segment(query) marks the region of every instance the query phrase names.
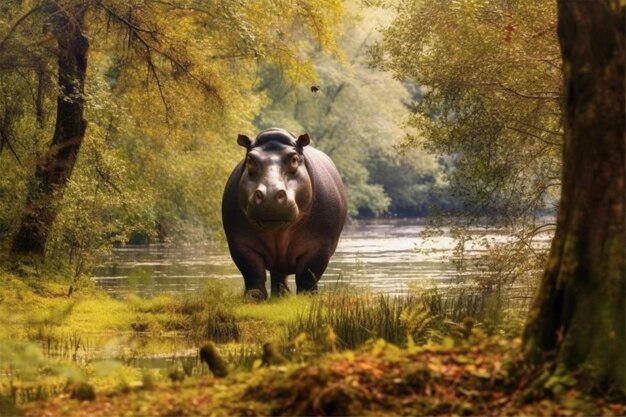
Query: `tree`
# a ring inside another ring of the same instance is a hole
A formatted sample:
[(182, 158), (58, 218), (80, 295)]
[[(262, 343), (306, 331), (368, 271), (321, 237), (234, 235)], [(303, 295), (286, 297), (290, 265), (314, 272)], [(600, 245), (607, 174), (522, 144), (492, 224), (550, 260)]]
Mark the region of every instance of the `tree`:
[[(254, 90), (258, 65), (269, 62), (278, 63), (288, 78), (301, 80), (314, 78), (310, 60), (297, 52), (301, 39), (313, 37), (322, 48), (334, 49), (334, 29), (342, 13), (340, 1), (305, 0), (288, 6), (267, 0), (244, 2), (201, 2), (190, 0), (128, 2), (124, 0), (42, 0), (30, 2), (11, 0), (0, 5), (0, 82), (4, 93), (0, 98), (0, 159), (10, 162), (3, 169), (33, 170), (27, 185), (10, 186), (14, 176), (0, 173), (0, 195), (9, 190), (19, 190), (14, 202), (25, 208), (11, 221), (12, 210), (0, 206), (0, 233), (10, 223), (18, 224), (9, 248), (14, 256), (43, 256), (63, 204), (73, 170), (78, 165), (85, 172), (76, 178), (97, 177), (94, 194), (102, 191), (123, 194), (128, 190), (116, 186), (114, 166), (107, 166), (107, 161), (123, 162), (127, 172), (137, 163), (152, 162), (149, 167), (173, 167), (164, 161), (178, 150), (195, 150), (193, 161), (198, 162), (200, 152), (211, 148), (210, 142), (249, 124), (262, 99)], [(158, 183), (142, 182), (152, 194), (147, 201), (159, 201)], [(224, 146), (220, 142), (219, 151), (212, 155), (222, 171)], [(142, 140), (146, 154), (135, 156), (130, 149)], [(162, 159), (150, 150), (151, 144), (166, 150)], [(31, 106), (40, 130), (32, 128)], [(201, 206), (202, 193), (196, 193), (195, 207)], [(72, 212), (82, 218), (91, 216), (77, 209)], [(90, 143), (88, 156), (78, 151)], [(1, 153), (7, 149), (14, 161)], [(74, 185), (73, 191), (85, 192)], [(211, 197), (219, 195), (211, 188)], [(78, 221), (63, 221), (67, 225)], [(183, 158), (171, 157), (178, 162)]]
[[(463, 254), (469, 241), (480, 246), (486, 251), (481, 256), (469, 259), (461, 256), (454, 266), (472, 274), (463, 274), (464, 280), (479, 284), (488, 291), (496, 291), (498, 299), (518, 298), (527, 285), (541, 280), (537, 265), (544, 265), (548, 250), (537, 246), (536, 235), (555, 232), (553, 219), (560, 188), (561, 153), (563, 139), (561, 99), (562, 95), (562, 73), (556, 26), (556, 3), (537, 0), (401, 0), (395, 3), (397, 17), (384, 31), (383, 40), (371, 49), (374, 62), (381, 68), (392, 71), (398, 79), (412, 81), (418, 88), (414, 94), (408, 124), (414, 129), (404, 142), (405, 147), (422, 149), (439, 156), (445, 167), (443, 178), (447, 181), (450, 198), (442, 199), (431, 224), (435, 226), (449, 225), (457, 253)], [(514, 238), (509, 242), (499, 242), (478, 236), (476, 225), (496, 226)]]
[[(379, 27), (390, 20), (391, 14), (388, 10), (373, 7), (365, 8), (357, 2), (347, 2), (348, 9), (359, 17), (346, 18), (343, 24), (345, 34), (338, 40), (344, 54), (343, 60), (315, 50), (311, 52), (314, 67), (319, 78), (313, 90), (287, 82), (270, 70), (265, 72), (266, 81), (262, 84), (272, 101), (257, 118), (256, 123), (259, 127), (284, 126), (295, 131), (307, 131), (311, 134), (314, 145), (328, 154), (334, 161), (342, 175), (348, 194), (350, 216), (366, 216), (379, 215), (395, 207), (389, 197), (389, 190), (399, 197), (401, 192), (396, 192), (399, 176), (409, 176), (413, 179), (434, 178), (439, 168), (435, 160), (428, 155), (416, 153), (400, 156), (394, 146), (399, 144), (405, 133), (402, 125), (407, 109), (406, 104), (411, 98), (405, 84), (369, 66), (368, 48), (380, 37)], [(427, 193), (427, 184), (420, 189), (405, 183), (404, 192), (412, 195), (403, 201), (418, 205), (410, 199), (424, 198)], [(395, 170), (391, 179), (387, 177), (385, 170)]]
[(80, 147), (83, 141), (87, 124), (83, 117), (84, 109), (84, 88), (87, 65), (87, 55), (89, 43), (83, 32), (84, 18), (86, 7), (81, 4), (74, 4), (64, 7), (53, 1), (43, 3), (42, 8), (49, 17), (50, 30), (57, 44), (58, 91), (56, 109), (56, 121), (53, 136), (46, 154), (36, 168), (33, 182), (29, 188), (26, 204), (26, 210), (19, 229), (13, 240), (11, 251), (13, 255), (32, 254), (43, 256), (48, 238), (57, 213), (54, 200), (55, 194), (62, 190), (70, 177), (76, 161)]
[(608, 0), (587, 2), (559, 0), (558, 5), (558, 30), (563, 62), (565, 92), (565, 133), (563, 155), (562, 191), (557, 218), (557, 229), (537, 299), (524, 333), (524, 351), (529, 361), (538, 362), (553, 356), (559, 366), (570, 371), (582, 371), (602, 385), (616, 385), (625, 390), (625, 224), (625, 142), (624, 119), (625, 115), (624, 84), (625, 7), (622, 2)]
[(450, 197), (450, 191), (447, 183), (444, 178), (444, 165), (436, 162), (432, 157), (417, 149), (408, 149), (401, 151), (397, 149), (390, 149), (371, 153), (365, 162), (370, 175), (371, 180), (382, 185), (391, 202), (387, 212), (394, 216), (405, 217), (424, 217), (431, 214), (434, 207), (446, 209), (451, 209), (453, 202)]
[(397, 18), (384, 31), (384, 39), (371, 50), (375, 61), (382, 69), (393, 71), (397, 78), (409, 80), (420, 88), (419, 94), (415, 94), (409, 125), (415, 129), (406, 142), (406, 146), (421, 147), (432, 153), (451, 156), (454, 164), (447, 177), (458, 198), (466, 203), (462, 208), (466, 216), (488, 214), (491, 222), (507, 225), (522, 221), (535, 222), (537, 214), (550, 207), (558, 195), (560, 162), (559, 157), (562, 140), (560, 101), (561, 95), (561, 71), (555, 27), (556, 19), (554, 3), (542, 1), (515, 0), (499, 1), (407, 0), (396, 3)]

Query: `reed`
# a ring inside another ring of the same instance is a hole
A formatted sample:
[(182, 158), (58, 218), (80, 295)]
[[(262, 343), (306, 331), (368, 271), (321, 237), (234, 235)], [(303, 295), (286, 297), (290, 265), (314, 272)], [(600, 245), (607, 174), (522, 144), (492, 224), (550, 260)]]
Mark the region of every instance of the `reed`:
[(438, 341), (452, 332), (468, 319), (489, 333), (504, 332), (511, 334), (520, 331), (527, 308), (511, 302), (510, 294), (499, 291), (490, 291), (465, 287), (447, 288), (445, 292), (435, 289), (413, 292), (406, 296), (398, 297), (381, 294), (358, 294), (344, 290), (328, 291), (310, 299), (307, 308), (301, 310), (294, 320), (286, 323), (286, 338), (292, 340), (305, 333), (323, 351), (331, 351), (335, 349), (355, 349), (369, 340), (380, 338), (400, 346), (405, 346), (409, 341), (422, 344), (430, 340)]
[(302, 311), (293, 322), (287, 324), (287, 337), (292, 340), (302, 333), (308, 334), (315, 343), (330, 350), (336, 349), (354, 349), (371, 339), (382, 338), (394, 344), (403, 345), (407, 342), (408, 336), (423, 338), (429, 328), (435, 323), (426, 317), (428, 313), (420, 300), (414, 297), (396, 297), (380, 294), (376, 295), (368, 294), (357, 295), (344, 291), (336, 291), (322, 294), (313, 298), (308, 309)]

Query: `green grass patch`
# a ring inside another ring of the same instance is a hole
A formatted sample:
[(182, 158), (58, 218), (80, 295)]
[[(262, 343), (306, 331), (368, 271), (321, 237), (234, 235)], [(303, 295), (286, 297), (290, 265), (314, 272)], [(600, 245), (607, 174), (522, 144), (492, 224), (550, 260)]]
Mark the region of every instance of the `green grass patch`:
[[(233, 370), (253, 370), (262, 362), (263, 344), (272, 340), (282, 355), (295, 364), (312, 364), (328, 353), (374, 346), (379, 337), (406, 349), (429, 343), (453, 339), (465, 340), (483, 333), (492, 334), (504, 317), (499, 298), (479, 293), (421, 291), (399, 299), (384, 295), (334, 290), (311, 296), (293, 295), (257, 303), (216, 284), (191, 294), (159, 296), (147, 299), (128, 294), (122, 299), (114, 299), (87, 282), (73, 282), (71, 292), (68, 283), (55, 279), (50, 282), (37, 278), (0, 272), (0, 343), (7, 348), (0, 351), (4, 368), (0, 370), (0, 403), (8, 398), (16, 405), (65, 392), (69, 394), (86, 381), (99, 393), (133, 390), (137, 387), (165, 383), (174, 374), (193, 379), (208, 374), (208, 369), (196, 356), (197, 349), (208, 340), (213, 341)], [(32, 352), (38, 352), (36, 361)]]
[(273, 298), (268, 301), (263, 303), (239, 301), (234, 310), (235, 315), (239, 318), (270, 323), (274, 323), (283, 325), (293, 321), (304, 311), (306, 311), (315, 297), (304, 295), (291, 295), (279, 298)]

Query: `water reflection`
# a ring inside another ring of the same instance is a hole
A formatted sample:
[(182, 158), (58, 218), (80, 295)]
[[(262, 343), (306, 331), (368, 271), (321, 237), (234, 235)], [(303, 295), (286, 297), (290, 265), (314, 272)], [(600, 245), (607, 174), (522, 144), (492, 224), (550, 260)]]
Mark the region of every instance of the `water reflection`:
[[(425, 240), (419, 236), (426, 226), (413, 221), (354, 222), (345, 228), (335, 253), (324, 276), (320, 282), (320, 287), (348, 286), (396, 295), (404, 294), (415, 284), (440, 286), (455, 282), (459, 276), (449, 259), (452, 254), (454, 243), (448, 233)], [(96, 284), (115, 296), (130, 292), (145, 296), (152, 296), (161, 293), (182, 293), (195, 291), (209, 283), (213, 283), (243, 290), (243, 281), (225, 246), (195, 245), (179, 246), (152, 245), (148, 246), (128, 246), (115, 249), (113, 255), (95, 271)], [(499, 241), (508, 240), (508, 236), (490, 232), (490, 238)], [(482, 249), (470, 243), (468, 254), (476, 253)], [(292, 290), (296, 285), (290, 276)]]

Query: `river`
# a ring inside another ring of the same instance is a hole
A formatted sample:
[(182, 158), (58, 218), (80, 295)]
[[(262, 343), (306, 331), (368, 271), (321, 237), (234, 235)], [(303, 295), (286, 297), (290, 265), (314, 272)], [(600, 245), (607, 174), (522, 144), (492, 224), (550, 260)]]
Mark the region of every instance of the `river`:
[[(426, 239), (420, 237), (426, 226), (417, 220), (380, 220), (352, 222), (345, 227), (339, 242), (336, 252), (319, 284), (321, 289), (339, 286), (346, 286), (394, 295), (406, 294), (413, 285), (443, 287), (458, 282), (462, 275), (450, 261), (453, 254), (454, 240), (444, 228), (444, 234)], [(210, 283), (219, 283), (235, 290), (243, 290), (243, 279), (232, 261), (225, 245), (158, 245), (115, 247), (111, 256), (96, 269), (94, 275), (97, 285), (116, 297), (132, 292), (144, 297), (165, 293), (179, 293), (192, 292)], [(511, 238), (496, 231), (476, 231), (494, 241), (504, 241)], [(467, 256), (475, 256), (483, 250), (478, 246), (468, 245)], [(289, 277), (290, 288), (295, 289), (294, 278)], [(548, 244), (546, 240), (537, 244)]]

